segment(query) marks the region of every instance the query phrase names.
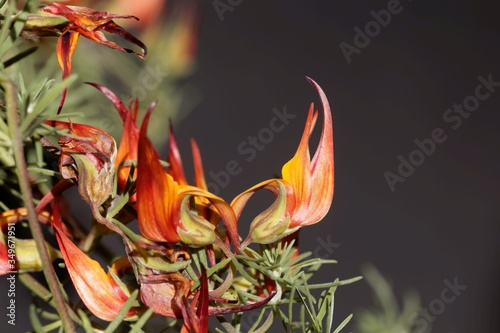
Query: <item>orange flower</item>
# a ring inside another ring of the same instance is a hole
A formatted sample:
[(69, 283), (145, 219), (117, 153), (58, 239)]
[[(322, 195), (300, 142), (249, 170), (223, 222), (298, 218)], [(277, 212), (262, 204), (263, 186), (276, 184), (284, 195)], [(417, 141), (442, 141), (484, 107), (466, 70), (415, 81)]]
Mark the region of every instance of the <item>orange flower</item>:
[(304, 131), (298, 148), (293, 158), (282, 167), (282, 179), (271, 179), (258, 184), (242, 193), (234, 199), (231, 205), (239, 217), (246, 203), (256, 191), (264, 188), (273, 192), (277, 198), (271, 206), (255, 218), (250, 227), (250, 234), (243, 244), (245, 245), (252, 241), (265, 244), (274, 242), (296, 231), (301, 227), (319, 222), (329, 211), (333, 197), (334, 189), (334, 172), (333, 131), (332, 118), (329, 103), (323, 91), (316, 82), (308, 78), (309, 82), (316, 88), (320, 96), (323, 106), (324, 121), (321, 136), (315, 153), (311, 161), (309, 150), (309, 140), (317, 120), (318, 112), (314, 112), (314, 105), (311, 104)]
[[(114, 264), (107, 275), (98, 262), (90, 258), (75, 245), (62, 230), (61, 221), (59, 213), (58, 204), (59, 198), (56, 197), (53, 214), (53, 227), (59, 247), (63, 256), (66, 267), (75, 288), (83, 302), (94, 315), (104, 320), (110, 321), (113, 320), (129, 298), (129, 293), (116, 282), (112, 275), (112, 271), (118, 277), (118, 269)], [(125, 317), (131, 317), (136, 313), (134, 309), (130, 309)], [(123, 266), (123, 261), (118, 261), (119, 266)]]
[[(57, 54), (58, 60), (63, 72), (63, 78), (69, 77), (72, 69), (72, 58), (80, 35), (93, 41), (124, 53), (133, 53), (137, 55), (141, 58), (144, 58), (147, 52), (146, 46), (139, 40), (114, 22), (113, 19), (123, 18), (124, 19), (139, 19), (131, 15), (118, 15), (105, 12), (96, 11), (90, 8), (74, 6), (68, 6), (58, 3), (52, 3), (41, 9), (44, 12), (65, 17), (69, 22), (62, 30), (58, 41), (57, 50)], [(128, 48), (124, 48), (106, 38), (103, 31), (114, 34), (118, 34), (126, 40), (136, 45), (142, 49), (142, 54)], [(62, 95), (58, 111), (58, 114), (61, 111), (66, 97), (66, 89)]]
[(216, 236), (214, 226), (202, 216), (196, 213), (197, 208), (192, 205), (191, 198), (204, 198), (214, 205), (224, 222), (230, 238), (233, 243), (238, 247), (239, 241), (234, 213), (230, 206), (220, 198), (203, 189), (179, 183), (169, 174), (165, 171), (160, 162), (158, 154), (146, 134), (151, 109), (146, 115), (140, 130), (136, 188), (138, 221), (141, 232), (149, 239), (161, 242), (181, 242), (193, 246), (204, 246), (215, 242)]

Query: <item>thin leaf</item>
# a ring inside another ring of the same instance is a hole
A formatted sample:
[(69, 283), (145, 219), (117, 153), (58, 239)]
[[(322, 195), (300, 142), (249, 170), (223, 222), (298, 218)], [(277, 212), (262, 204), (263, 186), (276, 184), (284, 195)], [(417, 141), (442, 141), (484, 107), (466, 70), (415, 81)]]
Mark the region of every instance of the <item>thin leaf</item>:
[(352, 318), (353, 316), (353, 314), (350, 314), (337, 328), (334, 332), (331, 333), (337, 333), (347, 325)]
[(154, 313), (152, 308), (149, 308), (140, 318), (135, 324), (131, 325), (131, 331), (130, 329), (129, 333), (138, 333), (142, 331), (142, 327), (146, 324), (149, 319), (153, 314)]
[(37, 309), (35, 305), (33, 304), (31, 304), (29, 308), (29, 316), (31, 324), (33, 328), (36, 333), (45, 333), (43, 326), (38, 317), (37, 313)]
[(130, 309), (132, 308), (137, 300), (137, 296), (139, 292), (138, 288), (130, 294), (129, 298), (125, 303), (122, 308), (117, 315), (109, 325), (103, 333), (111, 333), (115, 331), (118, 327), (125, 319), (125, 317)]
[(11, 3), (8, 7), (4, 15), (5, 19), (2, 23), (2, 26), (0, 30), (0, 44), (2, 48), (2, 52), (0, 52), (0, 56), (1, 58), (8, 49), (4, 50), (4, 44), (9, 36), (10, 28), (13, 18), (13, 14), (15, 10), (15, 4)]
[[(271, 311), (268, 316), (266, 320), (261, 327), (254, 331), (253, 333), (265, 333), (270, 328), (273, 323), (274, 315), (275, 314)], [(264, 311), (263, 309), (263, 311), (262, 314)]]
[(26, 57), (35, 52), (38, 48), (37, 46), (33, 46), (33, 47), (21, 52), (5, 61), (3, 63), (4, 68), (7, 68), (12, 65)]
[(87, 315), (82, 309), (78, 309), (78, 314), (81, 319), (82, 323), (82, 327), (83, 327), (86, 333), (94, 333), (95, 331), (91, 324), (90, 320)]
[[(301, 301), (308, 315), (311, 320), (315, 330), (319, 332), (321, 331), (320, 327), (318, 325), (315, 314), (314, 306), (311, 305), (313, 304), (306, 304), (312, 302), (311, 297), (308, 297), (308, 298), (307, 302), (306, 299), (299, 289), (297, 289), (297, 294), (298, 294)], [(310, 294), (306, 287), (307, 295), (309, 296)]]

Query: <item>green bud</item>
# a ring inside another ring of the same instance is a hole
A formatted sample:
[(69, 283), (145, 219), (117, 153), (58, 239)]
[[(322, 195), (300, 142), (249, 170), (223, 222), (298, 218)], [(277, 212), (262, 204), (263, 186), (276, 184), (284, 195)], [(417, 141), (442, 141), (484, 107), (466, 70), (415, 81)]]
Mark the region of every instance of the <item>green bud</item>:
[(45, 12), (39, 12), (28, 15), (26, 22), (21, 32), (20, 36), (27, 39), (31, 39), (48, 36), (59, 36), (62, 32), (70, 23), (68, 19), (62, 16), (52, 14)]

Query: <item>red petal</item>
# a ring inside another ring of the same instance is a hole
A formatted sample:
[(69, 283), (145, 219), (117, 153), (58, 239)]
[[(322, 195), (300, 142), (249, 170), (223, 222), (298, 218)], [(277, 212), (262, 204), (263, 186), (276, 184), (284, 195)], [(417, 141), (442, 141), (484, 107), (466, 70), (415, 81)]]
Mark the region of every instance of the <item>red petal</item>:
[(206, 183), (203, 167), (200, 151), (198, 146), (195, 140), (191, 138), (191, 146), (193, 158), (194, 165), (195, 181), (195, 185), (200, 188), (206, 190), (208, 190)]
[(208, 280), (205, 269), (204, 267), (201, 267), (202, 275), (201, 273), (200, 288), (200, 297), (198, 305), (197, 312), (196, 313), (199, 319), (199, 328), (200, 332), (208, 332), (208, 325), (209, 299), (209, 295)]
[(170, 122), (169, 131), (169, 153), (167, 158), (169, 165), (169, 172), (172, 177), (176, 181), (181, 185), (188, 185), (183, 168), (182, 160), (179, 151), (175, 138), (172, 124)]
[[(109, 89), (101, 85), (96, 83), (86, 82), (88, 84), (94, 87), (100, 91), (110, 100), (117, 110), (123, 122), (125, 123), (126, 118), (129, 111), (127, 108), (116, 94)], [(135, 120), (135, 115), (134, 117), (134, 122)]]

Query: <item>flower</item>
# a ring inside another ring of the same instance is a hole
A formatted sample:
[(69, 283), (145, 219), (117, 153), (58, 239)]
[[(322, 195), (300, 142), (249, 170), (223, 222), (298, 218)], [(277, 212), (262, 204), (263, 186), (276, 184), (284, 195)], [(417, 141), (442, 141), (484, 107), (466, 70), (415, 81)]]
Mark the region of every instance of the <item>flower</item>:
[[(118, 15), (105, 12), (96, 11), (90, 8), (75, 6), (68, 6), (58, 3), (52, 3), (41, 9), (42, 12), (51, 14), (61, 16), (67, 19), (70, 23), (62, 25), (57, 46), (57, 53), (58, 61), (63, 72), (63, 79), (70, 75), (72, 68), (72, 58), (80, 35), (93, 41), (118, 51), (126, 53), (133, 53), (142, 58), (146, 57), (147, 49), (142, 42), (113, 21), (119, 18), (140, 20), (136, 17), (131, 15)], [(130, 49), (122, 47), (106, 38), (102, 31), (119, 35), (128, 41), (142, 49), (142, 54)], [(67, 90), (64, 90), (61, 99), (58, 111), (60, 113), (65, 100)], [(56, 27), (51, 27), (51, 30), (57, 30)], [(30, 29), (36, 31), (36, 27)], [(32, 30), (30, 34), (36, 34)], [(41, 33), (45, 30), (41, 29)]]
[(196, 213), (196, 207), (192, 207), (191, 198), (204, 198), (216, 207), (225, 224), (232, 242), (238, 247), (239, 242), (234, 213), (230, 206), (225, 201), (205, 190), (175, 181), (173, 177), (165, 171), (160, 162), (158, 154), (146, 134), (151, 109), (146, 115), (140, 130), (136, 186), (137, 200), (136, 206), (137, 210), (139, 227), (144, 236), (152, 240), (162, 242), (181, 242), (193, 246), (204, 246), (214, 243), (216, 238), (215, 227), (202, 216)]
[(238, 218), (246, 203), (257, 190), (267, 189), (275, 193), (276, 199), (271, 206), (256, 217), (250, 226), (250, 234), (243, 244), (245, 245), (252, 241), (265, 244), (274, 242), (296, 231), (301, 227), (317, 223), (326, 215), (330, 208), (334, 191), (334, 172), (333, 131), (332, 118), (329, 103), (321, 87), (309, 77), (308, 80), (318, 92), (323, 105), (324, 122), (318, 146), (312, 159), (310, 158), (309, 141), (317, 120), (318, 112), (314, 112), (314, 105), (311, 104), (303, 134), (297, 150), (293, 158), (282, 167), (282, 179), (273, 179), (262, 182), (243, 192), (234, 199), (231, 204)]
[(59, 138), (60, 151), (46, 138), (41, 139), (44, 147), (60, 156), (59, 161), (59, 167), (61, 174), (64, 179), (76, 179), (80, 195), (91, 207), (99, 207), (110, 196), (113, 187), (114, 167), (114, 162), (116, 155), (116, 144), (112, 136), (106, 132), (100, 129), (89, 125), (58, 121), (48, 121), (47, 123), (56, 128), (62, 130), (68, 129), (68, 135), (64, 135)]
[[(61, 221), (58, 208), (59, 198), (56, 198), (53, 213), (53, 227), (57, 241), (70, 277), (76, 290), (83, 302), (94, 315), (104, 320), (110, 321), (114, 319), (118, 313), (123, 307), (130, 295), (124, 286), (115, 280), (121, 268), (125, 267), (127, 263), (122, 260), (115, 262), (106, 275), (98, 262), (90, 258), (74, 244), (62, 230)], [(126, 318), (133, 316), (136, 312), (133, 308), (126, 313)]]

